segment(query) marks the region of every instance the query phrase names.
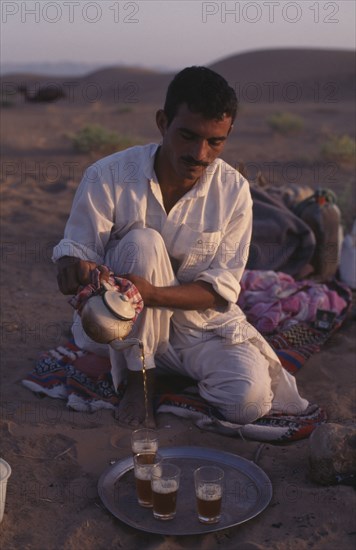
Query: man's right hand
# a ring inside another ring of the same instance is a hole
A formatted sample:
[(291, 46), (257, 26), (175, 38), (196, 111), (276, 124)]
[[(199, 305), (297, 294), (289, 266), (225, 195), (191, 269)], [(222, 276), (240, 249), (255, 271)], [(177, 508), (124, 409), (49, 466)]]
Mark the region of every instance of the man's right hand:
[(91, 282), (91, 272), (95, 270), (97, 266), (96, 262), (85, 261), (74, 257), (67, 256), (60, 258), (57, 262), (57, 266), (58, 270), (57, 275), (57, 280), (60, 291), (65, 295), (76, 294), (80, 286), (85, 286)]

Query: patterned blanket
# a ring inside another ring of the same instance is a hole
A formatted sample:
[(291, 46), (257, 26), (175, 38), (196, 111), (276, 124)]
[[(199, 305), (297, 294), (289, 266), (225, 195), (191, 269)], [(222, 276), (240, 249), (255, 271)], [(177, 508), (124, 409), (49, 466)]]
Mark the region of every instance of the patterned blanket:
[[(70, 408), (80, 411), (94, 411), (101, 408), (116, 409), (125, 391), (124, 383), (115, 391), (112, 383), (109, 360), (79, 349), (71, 341), (62, 346), (48, 351), (41, 355), (34, 368), (22, 382), (31, 391), (56, 398), (65, 399)], [(191, 419), (201, 428), (229, 435), (237, 435), (243, 438), (261, 441), (292, 441), (308, 437), (315, 427), (326, 420), (326, 413), (317, 406), (312, 403), (302, 415), (295, 416), (279, 414), (270, 414), (250, 424), (242, 426), (227, 422), (218, 410), (202, 399), (198, 394), (194, 381), (185, 378), (159, 377), (158, 381), (155, 407), (157, 413), (167, 412)], [(319, 323), (317, 313), (313, 322), (298, 322), (283, 330), (276, 330), (271, 334), (265, 336), (279, 357), (284, 368), (294, 374), (300, 369), (309, 357), (320, 350), (323, 345), (341, 325), (351, 304), (351, 292), (343, 285), (335, 281), (327, 285), (344, 301), (345, 307), (339, 312), (323, 312), (331, 315), (327, 324)]]

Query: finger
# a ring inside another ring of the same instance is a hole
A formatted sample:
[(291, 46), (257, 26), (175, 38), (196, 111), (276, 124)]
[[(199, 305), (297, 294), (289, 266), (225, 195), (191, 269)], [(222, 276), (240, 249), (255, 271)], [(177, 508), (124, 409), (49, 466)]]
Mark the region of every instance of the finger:
[(74, 294), (75, 294), (75, 291), (72, 291), (68, 286), (63, 277), (63, 276), (58, 275), (57, 277), (57, 281), (60, 292), (65, 295)]
[(110, 277), (110, 271), (106, 268), (100, 265), (98, 265), (97, 268), (98, 269), (100, 273), (99, 278), (100, 278), (100, 282), (108, 282)]
[(61, 292), (66, 295), (71, 294), (76, 294), (79, 286), (79, 283), (77, 279), (75, 270), (71, 267), (62, 269), (60, 273), (58, 274), (57, 279)]
[(57, 281), (58, 287), (61, 293), (64, 294), (65, 294), (65, 289), (62, 278), (61, 274), (58, 273), (57, 276)]
[(93, 262), (81, 261), (77, 264), (76, 274), (77, 280), (81, 285), (85, 285), (90, 284), (92, 279), (91, 276), (91, 272), (95, 270), (97, 265)]

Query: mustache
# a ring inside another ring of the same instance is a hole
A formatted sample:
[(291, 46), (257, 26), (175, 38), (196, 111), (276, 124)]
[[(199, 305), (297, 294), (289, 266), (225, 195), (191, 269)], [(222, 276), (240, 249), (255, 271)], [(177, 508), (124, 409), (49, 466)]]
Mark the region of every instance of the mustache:
[(208, 162), (200, 161), (197, 160), (192, 157), (188, 156), (184, 156), (183, 158), (182, 156), (182, 160), (188, 164), (194, 166), (204, 167), (205, 168), (209, 166), (209, 164)]

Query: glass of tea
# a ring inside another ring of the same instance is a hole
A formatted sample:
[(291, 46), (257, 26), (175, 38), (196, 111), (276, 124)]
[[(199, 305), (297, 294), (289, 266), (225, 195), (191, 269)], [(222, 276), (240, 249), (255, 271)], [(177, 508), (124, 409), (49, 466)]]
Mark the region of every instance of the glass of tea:
[(199, 521), (207, 524), (219, 522), (221, 517), (221, 508), (223, 491), (224, 477), (224, 472), (221, 468), (214, 466), (203, 466), (195, 470), (194, 474), (196, 501)]
[(139, 453), (134, 455), (134, 472), (136, 488), (138, 503), (144, 507), (152, 507), (151, 473), (153, 467), (161, 462), (162, 458), (157, 452), (152, 453), (146, 452), (144, 453)]
[(169, 520), (174, 518), (176, 514), (176, 510), (177, 494), (179, 489), (180, 475), (180, 468), (172, 463), (162, 461), (153, 467), (151, 473), (152, 500), (153, 502), (153, 512), (154, 518), (162, 520)]
[(158, 449), (158, 432), (153, 429), (143, 428), (132, 431), (131, 440), (131, 447), (133, 455), (145, 452), (156, 453)]

